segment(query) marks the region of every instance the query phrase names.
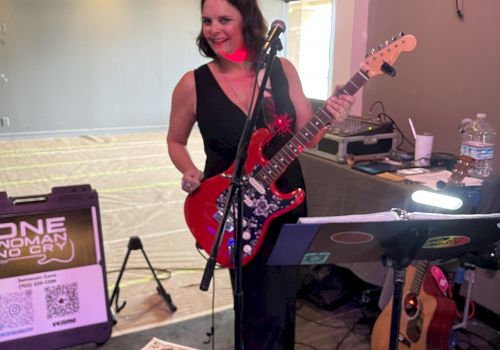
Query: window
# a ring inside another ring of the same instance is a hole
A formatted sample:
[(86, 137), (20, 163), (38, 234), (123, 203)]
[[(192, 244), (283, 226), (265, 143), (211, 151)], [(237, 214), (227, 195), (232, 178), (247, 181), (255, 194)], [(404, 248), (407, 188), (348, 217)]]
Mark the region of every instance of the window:
[(333, 52), (334, 37), (333, 32), (335, 16), (334, 18), (334, 0), (304, 0), (289, 3), (288, 8), (288, 33), (287, 56), (294, 64), (298, 71), (303, 87), (305, 93), (307, 97), (317, 99), (326, 99), (331, 93), (332, 82)]

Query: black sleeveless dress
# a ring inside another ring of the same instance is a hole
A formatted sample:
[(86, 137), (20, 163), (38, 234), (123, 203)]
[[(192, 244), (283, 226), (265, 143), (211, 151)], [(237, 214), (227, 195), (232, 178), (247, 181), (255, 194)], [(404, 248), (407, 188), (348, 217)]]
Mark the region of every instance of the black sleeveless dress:
[[(265, 264), (273, 247), (282, 224), (296, 221), (299, 216), (306, 216), (306, 204), (304, 203), (296, 209), (275, 219), (269, 227), (264, 241), (258, 253), (243, 269), (244, 310), (243, 315), (243, 336), (245, 349), (293, 349), (295, 325), (295, 298), (298, 281), (298, 267), (272, 267)], [(235, 159), (238, 143), (247, 118), (243, 111), (228, 98), (218, 84), (207, 65), (204, 65), (195, 70), (195, 77), (197, 100), (196, 113), (198, 125), (203, 139), (205, 152), (207, 157), (204, 170), (205, 177), (211, 177), (221, 173), (231, 166)], [(264, 155), (269, 159), (287, 143), (295, 133), (296, 113), (289, 96), (289, 86), (280, 61), (276, 59), (270, 76), (271, 88), (270, 95), (264, 98), (259, 112), (256, 128), (269, 128), (272, 137), (265, 141)], [(287, 193), (297, 188), (305, 188), (300, 164), (296, 158), (275, 184), (282, 192)]]

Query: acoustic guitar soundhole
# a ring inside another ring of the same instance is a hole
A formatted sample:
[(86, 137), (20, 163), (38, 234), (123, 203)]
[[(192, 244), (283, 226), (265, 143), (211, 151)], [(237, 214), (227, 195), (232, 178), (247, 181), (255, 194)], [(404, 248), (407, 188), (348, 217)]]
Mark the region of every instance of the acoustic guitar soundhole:
[(406, 314), (409, 319), (413, 318), (417, 315), (419, 307), (419, 303), (418, 299), (414, 294), (410, 293), (406, 295), (403, 303), (403, 307)]

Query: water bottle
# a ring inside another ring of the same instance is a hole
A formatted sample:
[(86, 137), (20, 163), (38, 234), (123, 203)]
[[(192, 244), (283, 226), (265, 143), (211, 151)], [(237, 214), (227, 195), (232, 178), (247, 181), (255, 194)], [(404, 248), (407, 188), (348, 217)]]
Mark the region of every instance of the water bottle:
[(461, 146), (460, 147), (460, 155), (468, 156), (474, 159), (475, 161), (472, 167), (469, 171), (469, 175), (473, 177), (482, 178), (492, 175), (493, 167), (494, 145), (496, 132), (490, 123), (486, 120), (486, 114), (482, 113), (478, 113), (475, 119), (471, 121), (466, 125), (462, 134)]

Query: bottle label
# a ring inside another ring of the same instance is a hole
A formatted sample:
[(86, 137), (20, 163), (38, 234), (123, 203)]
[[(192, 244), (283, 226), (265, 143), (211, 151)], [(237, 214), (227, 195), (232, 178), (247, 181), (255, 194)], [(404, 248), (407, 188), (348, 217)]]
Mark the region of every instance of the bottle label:
[(482, 143), (481, 145), (476, 144), (472, 144), (466, 143), (468, 144), (462, 144), (460, 148), (460, 154), (472, 157), (476, 160), (489, 160), (493, 159), (494, 149), (494, 145)]

